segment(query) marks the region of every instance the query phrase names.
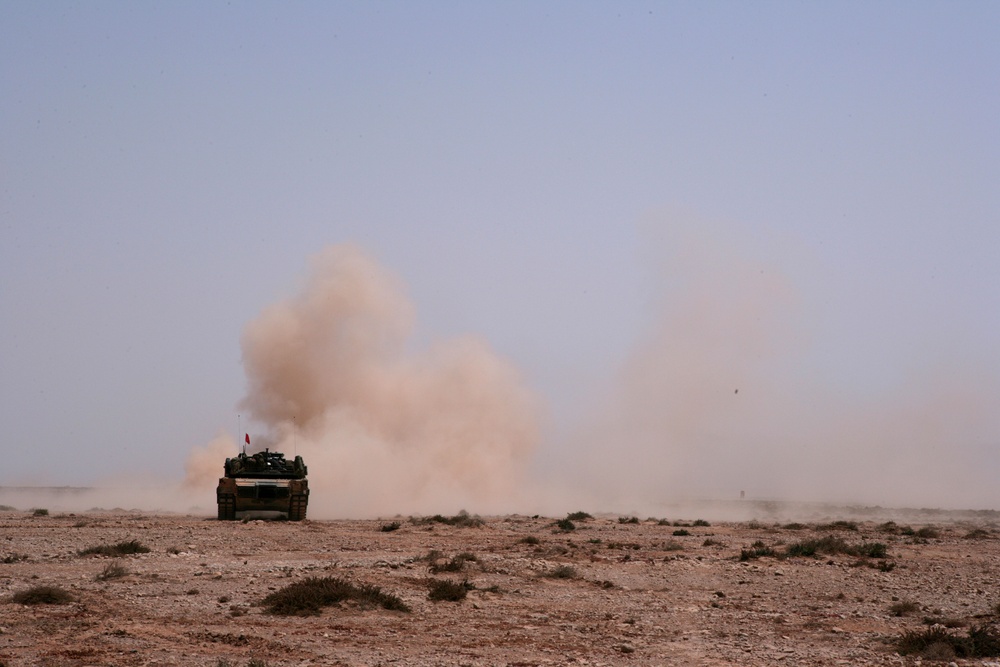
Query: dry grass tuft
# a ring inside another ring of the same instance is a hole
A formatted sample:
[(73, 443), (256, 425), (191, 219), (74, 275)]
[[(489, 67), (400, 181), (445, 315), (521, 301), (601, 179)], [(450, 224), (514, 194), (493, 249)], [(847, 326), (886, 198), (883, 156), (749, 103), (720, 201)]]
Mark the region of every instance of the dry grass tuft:
[(104, 581), (121, 578), (129, 574), (128, 570), (117, 561), (115, 561), (105, 566), (105, 568), (94, 578), (98, 581)]

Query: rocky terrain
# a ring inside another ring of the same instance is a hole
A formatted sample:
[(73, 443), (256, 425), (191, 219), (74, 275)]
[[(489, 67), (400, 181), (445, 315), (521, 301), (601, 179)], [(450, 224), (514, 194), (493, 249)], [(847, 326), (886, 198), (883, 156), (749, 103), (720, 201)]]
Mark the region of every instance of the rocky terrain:
[[(937, 514), (796, 523), (761, 520), (737, 523), (710, 523), (694, 517), (656, 519), (603, 515), (592, 517), (400, 517), (361, 521), (220, 521), (207, 517), (96, 510), (63, 514), (10, 510), (0, 512), (0, 665), (88, 666), (179, 665), (522, 665), (914, 665), (940, 658), (944, 663), (1000, 665), (1000, 657), (964, 657), (945, 641), (917, 654), (899, 655), (897, 642), (904, 632), (933, 630), (961, 637), (999, 621), (1000, 534), (994, 513)], [(296, 582), (307, 586), (329, 576), (360, 587), (375, 586), (409, 611), (386, 609), (366, 599), (350, 599), (301, 615), (275, 615), (261, 601)], [(63, 603), (25, 603), (24, 593), (46, 587), (69, 594)], [(442, 600), (428, 599), (434, 583), (452, 582)], [(115, 546), (128, 545), (140, 553), (114, 555)]]

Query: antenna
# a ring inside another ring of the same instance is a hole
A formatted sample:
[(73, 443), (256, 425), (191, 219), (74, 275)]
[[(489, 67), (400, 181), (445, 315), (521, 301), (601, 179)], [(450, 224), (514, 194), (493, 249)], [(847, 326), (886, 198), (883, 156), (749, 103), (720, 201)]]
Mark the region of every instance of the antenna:
[[(242, 432), (241, 423), (241, 416), (238, 412), (238, 427), (237, 442), (241, 442), (240, 441), (238, 433)], [(244, 440), (242, 447), (242, 451), (245, 456), (246, 453), (246, 444)]]

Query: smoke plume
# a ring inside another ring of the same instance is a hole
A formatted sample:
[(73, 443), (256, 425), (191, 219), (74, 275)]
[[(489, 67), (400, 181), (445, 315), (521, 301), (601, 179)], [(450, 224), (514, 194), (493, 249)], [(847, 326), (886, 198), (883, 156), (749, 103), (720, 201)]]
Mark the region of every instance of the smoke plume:
[[(402, 513), (507, 510), (516, 499), (524, 469), (538, 440), (535, 397), (523, 387), (516, 371), (479, 338), (467, 337), (442, 342), (418, 354), (407, 349), (414, 318), (413, 308), (395, 279), (356, 247), (346, 245), (331, 247), (314, 257), (306, 284), (299, 295), (269, 307), (243, 330), (242, 347), (248, 390), (240, 408), (263, 428), (251, 437), (254, 451), (267, 446), (289, 455), (302, 455), (309, 468), (310, 516), (325, 517)], [(211, 454), (195, 452), (188, 464), (188, 481), (196, 481), (204, 462), (213, 459), (211, 477), (218, 478), (221, 462), (217, 446)]]

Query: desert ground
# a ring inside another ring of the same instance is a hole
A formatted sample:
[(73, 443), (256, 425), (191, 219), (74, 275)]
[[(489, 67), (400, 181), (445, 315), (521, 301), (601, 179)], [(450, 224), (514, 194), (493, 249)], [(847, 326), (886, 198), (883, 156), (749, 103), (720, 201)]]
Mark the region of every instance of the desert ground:
[[(490, 516), (385, 517), (381, 519), (289, 522), (248, 517), (225, 523), (208, 516), (99, 510), (65, 513), (9, 508), (0, 512), (0, 662), (1, 666), (272, 665), (914, 665), (938, 660), (961, 665), (1000, 665), (998, 657), (966, 657), (941, 641), (919, 654), (900, 655), (898, 640), (906, 632), (936, 631), (960, 638), (999, 622), (1000, 518), (995, 512), (915, 512), (881, 516), (868, 512), (851, 519), (816, 516), (801, 522), (768, 519), (722, 523), (691, 516), (646, 518), (595, 513), (594, 517)], [(388, 609), (364, 597), (284, 616), (261, 602), (296, 582), (307, 587), (330, 577), (358, 587), (373, 586), (409, 610)], [(69, 593), (64, 603), (24, 603), (24, 594), (49, 587)], [(430, 600), (433, 583), (451, 581), (450, 599)], [(143, 546), (148, 552), (113, 556), (115, 545)]]

